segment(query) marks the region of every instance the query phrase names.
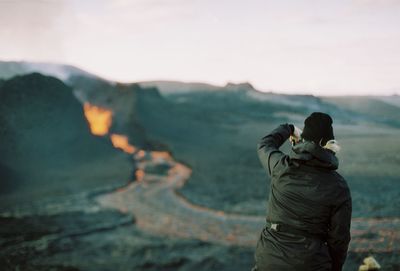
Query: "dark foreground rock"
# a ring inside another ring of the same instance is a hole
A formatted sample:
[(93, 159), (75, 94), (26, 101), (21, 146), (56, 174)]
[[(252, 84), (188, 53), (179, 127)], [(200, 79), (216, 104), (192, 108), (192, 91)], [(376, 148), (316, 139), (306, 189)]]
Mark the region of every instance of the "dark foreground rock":
[(0, 265), (3, 270), (156, 270), (232, 270), (232, 266), (236, 266), (234, 270), (246, 270), (252, 260), (252, 251), (248, 249), (220, 246), (194, 240), (183, 240), (168, 238), (156, 237), (142, 233), (134, 226), (132, 217), (115, 212), (103, 211), (90, 214), (78, 212), (68, 213), (52, 216), (36, 216), (20, 218), (0, 218)]
[[(208, 270), (216, 270), (237, 271), (250, 270), (253, 263), (253, 249), (231, 246), (218, 245), (196, 240), (188, 240), (154, 236), (144, 233), (136, 228), (132, 217), (115, 212), (107, 211), (93, 213), (86, 213), (76, 212), (53, 216), (27, 217), (18, 219), (12, 218), (1, 218), (0, 229), (0, 262), (1, 270), (87, 270), (91, 271), (106, 270), (132, 270), (139, 271), (178, 270), (185, 271)], [(373, 254), (382, 266), (382, 270), (392, 271), (399, 270), (400, 267), (395, 255), (385, 254)], [(355, 271), (368, 253), (350, 253), (344, 271)]]

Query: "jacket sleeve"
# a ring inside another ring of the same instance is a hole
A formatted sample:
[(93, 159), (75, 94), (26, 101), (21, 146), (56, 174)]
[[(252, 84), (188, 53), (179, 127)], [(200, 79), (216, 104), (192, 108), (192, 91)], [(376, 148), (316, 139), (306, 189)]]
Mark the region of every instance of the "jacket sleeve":
[(328, 233), (328, 237), (327, 241), (329, 249), (330, 254), (332, 259), (332, 271), (341, 271), (344, 263), (346, 259), (349, 243), (351, 238), (350, 233), (351, 219), (352, 207), (351, 198), (347, 200), (337, 208), (334, 211), (331, 217), (330, 229)]
[(257, 146), (258, 151), (258, 155), (261, 163), (270, 176), (274, 168), (280, 160), (284, 155), (279, 149), (283, 144), (290, 136), (294, 129), (293, 125), (286, 124), (282, 124), (271, 132), (271, 133), (263, 137)]

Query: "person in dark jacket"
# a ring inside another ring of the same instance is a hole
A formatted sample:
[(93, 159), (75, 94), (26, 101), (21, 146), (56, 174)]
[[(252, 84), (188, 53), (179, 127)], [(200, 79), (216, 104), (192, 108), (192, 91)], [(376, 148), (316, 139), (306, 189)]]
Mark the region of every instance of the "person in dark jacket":
[[(336, 172), (338, 165), (338, 160), (335, 154), (339, 148), (334, 138), (331, 116), (315, 111), (305, 121), (304, 132), (291, 124), (283, 124), (261, 139), (258, 148), (259, 159), (271, 180), (267, 211), (266, 224), (257, 243), (255, 254), (255, 266), (252, 270), (261, 271), (284, 271), (288, 270), (305, 271), (336, 271), (341, 270), (346, 258), (350, 237), (350, 230), (352, 206), (349, 188), (344, 178)], [(288, 156), (278, 149), (290, 137), (293, 141), (293, 146)]]

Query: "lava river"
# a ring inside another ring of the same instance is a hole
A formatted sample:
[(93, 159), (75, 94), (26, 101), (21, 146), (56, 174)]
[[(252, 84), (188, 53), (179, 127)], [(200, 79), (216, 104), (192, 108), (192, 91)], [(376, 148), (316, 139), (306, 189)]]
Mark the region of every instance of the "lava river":
[[(189, 178), (191, 174), (191, 169), (184, 165), (173, 160), (169, 155), (152, 152), (139, 151), (133, 155), (138, 167), (137, 180), (125, 187), (108, 194), (101, 195), (97, 199), (98, 203), (105, 208), (114, 208), (126, 213), (133, 214), (139, 228), (146, 232), (159, 235), (165, 235), (183, 238), (193, 238), (205, 241), (232, 245), (249, 246), (254, 246), (265, 221), (263, 216), (254, 216), (231, 214), (195, 205), (176, 193), (177, 189), (181, 188)], [(352, 222), (352, 239), (350, 250), (360, 252), (387, 252), (400, 251), (400, 238), (398, 230), (400, 226), (400, 218), (354, 218)]]
[[(150, 152), (139, 149), (129, 144), (127, 136), (111, 134), (110, 138), (114, 146), (133, 156), (136, 172), (136, 180), (125, 187), (116, 190), (110, 193), (99, 195), (96, 199), (97, 203), (104, 208), (112, 208), (124, 213), (131, 213), (135, 218), (137, 227), (146, 232), (153, 234), (182, 238), (199, 239), (204, 241), (223, 244), (254, 247), (265, 221), (264, 217), (247, 215), (231, 214), (195, 205), (191, 203), (176, 192), (190, 178), (191, 169), (173, 159), (169, 153), (163, 152)], [(357, 252), (400, 252), (400, 238), (399, 234), (400, 218), (353, 218), (352, 223), (352, 238), (350, 250)], [(112, 114), (107, 110), (86, 104), (85, 109), (85, 114), (89, 122), (92, 133), (99, 135), (106, 135), (110, 126)]]

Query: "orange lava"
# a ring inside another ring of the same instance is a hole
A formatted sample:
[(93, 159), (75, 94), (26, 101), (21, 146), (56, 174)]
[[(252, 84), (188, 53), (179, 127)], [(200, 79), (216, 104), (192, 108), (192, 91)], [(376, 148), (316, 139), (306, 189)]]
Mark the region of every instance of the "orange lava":
[(172, 159), (171, 155), (167, 152), (163, 151), (152, 151), (151, 154), (152, 158), (155, 159), (161, 159), (170, 160)]
[(104, 108), (92, 105), (89, 103), (85, 102), (84, 105), (84, 112), (85, 116), (89, 123), (91, 132), (92, 134), (100, 136), (105, 135), (107, 134), (112, 123), (112, 111)]
[(144, 150), (139, 150), (137, 154), (136, 155), (137, 159), (140, 159), (145, 157), (146, 153)]
[(143, 169), (137, 169), (135, 173), (137, 181), (141, 181), (144, 177), (145, 174)]
[(121, 149), (125, 152), (131, 154), (133, 154), (136, 150), (136, 148), (134, 146), (130, 145), (128, 141), (128, 137), (123, 135), (115, 134), (111, 134), (110, 138), (114, 147)]

